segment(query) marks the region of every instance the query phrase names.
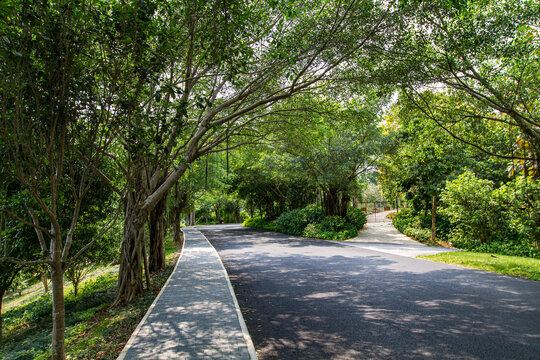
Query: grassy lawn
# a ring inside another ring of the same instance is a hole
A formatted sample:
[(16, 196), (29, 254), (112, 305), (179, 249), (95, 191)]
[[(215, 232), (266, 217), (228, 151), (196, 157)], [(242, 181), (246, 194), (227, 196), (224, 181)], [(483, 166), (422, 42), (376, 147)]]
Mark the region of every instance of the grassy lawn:
[[(126, 306), (114, 308), (110, 306), (115, 297), (117, 278), (117, 267), (101, 268), (82, 282), (77, 298), (73, 294), (72, 289), (68, 282), (65, 283), (66, 317), (66, 351), (68, 359), (116, 359), (131, 334), (166, 281), (173, 269), (179, 254), (179, 247), (168, 238), (166, 242), (167, 266), (162, 271), (152, 274), (150, 290)], [(50, 359), (51, 327), (51, 294), (43, 294), (41, 284), (37, 284), (36, 289), (23, 293), (23, 301), (14, 297), (9, 300), (10, 305), (4, 314), (4, 337), (0, 342), (0, 359), (7, 360), (42, 359)]]
[(486, 253), (478, 253), (463, 251), (442, 253), (436, 255), (422, 256), (418, 256), (421, 258), (444, 263), (463, 266), (465, 267), (487, 271), (533, 280), (540, 281), (540, 259), (501, 255), (494, 255)]

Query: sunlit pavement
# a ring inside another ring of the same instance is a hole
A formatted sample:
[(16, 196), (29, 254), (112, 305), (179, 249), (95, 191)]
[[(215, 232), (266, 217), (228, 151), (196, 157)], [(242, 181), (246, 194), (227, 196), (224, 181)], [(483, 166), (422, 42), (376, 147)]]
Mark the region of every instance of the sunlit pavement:
[(344, 244), (387, 253), (392, 254), (409, 257), (416, 257), (422, 255), (432, 255), (443, 252), (460, 251), (456, 249), (452, 249), (441, 247), (434, 247), (425, 245), (411, 239), (404, 235), (394, 228), (391, 220), (385, 216), (392, 211), (386, 211), (386, 212), (374, 214), (368, 216), (368, 223), (365, 224), (363, 229), (359, 232), (358, 237), (342, 242)]
[(407, 257), (326, 241), (306, 239), (270, 232), (246, 229), (239, 226), (215, 226), (201, 229), (218, 251), (228, 271), (247, 325), (260, 359), (537, 359), (540, 351), (540, 283), (526, 280)]

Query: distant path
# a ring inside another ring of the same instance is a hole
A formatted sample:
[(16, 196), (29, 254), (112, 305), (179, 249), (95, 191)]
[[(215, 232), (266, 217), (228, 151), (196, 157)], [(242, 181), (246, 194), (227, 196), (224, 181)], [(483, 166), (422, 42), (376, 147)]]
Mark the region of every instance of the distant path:
[(368, 221), (363, 230), (360, 231), (358, 237), (345, 241), (347, 244), (382, 252), (410, 257), (415, 257), (421, 255), (430, 255), (442, 252), (455, 251), (457, 249), (449, 249), (441, 247), (431, 247), (411, 239), (395, 229), (391, 220), (386, 217), (392, 210), (368, 215)]
[(217, 249), (228, 271), (247, 325), (260, 359), (519, 359), (538, 359), (540, 352), (540, 283), (423, 260), (410, 258), (332, 242), (312, 240), (229, 225), (201, 228), (203, 232)]

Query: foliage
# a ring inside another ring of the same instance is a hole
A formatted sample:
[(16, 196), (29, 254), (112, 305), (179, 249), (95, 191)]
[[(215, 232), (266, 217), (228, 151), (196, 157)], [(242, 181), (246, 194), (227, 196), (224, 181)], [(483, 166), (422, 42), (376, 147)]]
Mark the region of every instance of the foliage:
[(300, 236), (305, 228), (309, 223), (305, 216), (305, 213), (300, 209), (294, 209), (296, 210), (289, 211), (282, 214), (276, 219), (277, 229), (280, 232), (287, 234)]
[[(140, 297), (137, 302), (123, 307), (110, 307), (115, 295), (115, 289), (117, 282), (117, 274), (110, 268), (99, 268), (100, 273), (106, 270), (105, 274), (88, 278), (82, 282), (79, 295), (75, 296), (71, 292), (66, 294), (66, 330), (67, 357), (75, 359), (116, 359), (126, 342), (171, 273), (178, 257), (177, 247), (168, 238), (166, 242), (167, 256), (167, 267), (163, 270), (152, 275), (151, 291)], [(15, 360), (32, 359), (45, 360), (50, 358), (50, 340), (51, 295), (47, 294), (32, 299), (25, 304), (11, 309), (6, 312), (6, 326), (8, 330), (6, 338), (0, 342), (0, 351), (4, 360)]]
[[(235, 169), (233, 177), (229, 180), (230, 186), (229, 191), (236, 194), (239, 198), (244, 200), (251, 211), (257, 210), (268, 219), (274, 219), (287, 209), (291, 210), (303, 207), (315, 200), (315, 186), (298, 168), (289, 155), (267, 154), (263, 153), (258, 155), (258, 161), (254, 164), (240, 166)], [(250, 164), (256, 159), (248, 159)]]
[(356, 237), (359, 229), (354, 225), (348, 222), (341, 216), (333, 215), (335, 216), (325, 216), (320, 223), (309, 223), (305, 228), (302, 234), (305, 237), (317, 238), (329, 240), (345, 240), (351, 238)]
[[(525, 161), (527, 166), (537, 167), (540, 154), (539, 111), (538, 103), (540, 66), (537, 60), (539, 51), (538, 34), (539, 13), (540, 7), (537, 1), (508, 0), (487, 2), (482, 0), (462, 1), (435, 0), (431, 1), (407, 1), (402, 18), (407, 25), (409, 52), (408, 81), (415, 104), (442, 128), (473, 147), (483, 152)], [(497, 123), (507, 130), (509, 142), (513, 145), (513, 152), (495, 150), (491, 149), (489, 136), (481, 132), (472, 130), (476, 126), (488, 128)], [(439, 102), (419, 91), (418, 81), (435, 85), (440, 89), (442, 83), (451, 96), (459, 99), (464, 106), (456, 106), (454, 101)], [(469, 129), (464, 131), (462, 125), (466, 125)]]
[[(393, 216), (392, 220), (395, 228), (404, 234), (422, 242), (428, 242), (431, 237), (431, 215), (424, 215), (421, 213), (417, 212), (412, 208), (406, 208), (401, 210)], [(444, 214), (439, 214), (436, 226), (438, 238), (447, 241), (452, 227), (448, 219)]]
[(496, 189), (493, 194), (494, 199), (500, 204), (509, 222), (510, 229), (517, 233), (522, 242), (529, 243), (528, 247), (536, 247), (536, 250), (540, 249), (540, 180), (529, 176), (516, 176), (513, 180)]
[[(466, 171), (455, 180), (448, 182), (442, 194), (442, 208), (437, 225), (437, 235), (445, 241), (450, 241), (455, 247), (480, 252), (489, 252), (508, 255), (536, 257), (540, 256), (540, 249), (537, 244), (536, 239), (538, 228), (538, 180), (530, 178), (518, 177), (496, 189), (490, 180), (480, 179), (470, 171)], [(411, 208), (401, 210), (393, 219), (394, 226), (401, 232), (418, 240), (424, 241), (429, 238), (430, 216), (425, 216)]]
[(441, 196), (441, 198), (445, 205), (443, 212), (455, 226), (453, 238), (456, 239), (456, 234), (460, 234), (460, 242), (467, 241), (477, 241), (484, 243), (495, 240), (501, 240), (509, 235), (509, 229), (503, 225), (507, 222), (500, 206), (493, 198), (493, 182), (476, 177), (472, 172), (466, 171), (455, 180), (448, 182)]
[(446, 252), (428, 256), (419, 256), (422, 258), (443, 263), (459, 265), (470, 268), (493, 272), (533, 280), (540, 281), (540, 259), (535, 259), (515, 256), (499, 255), (494, 255), (487, 253), (483, 253), (463, 251), (457, 251), (455, 252)]
[(276, 221), (277, 227), (277, 231), (288, 234), (293, 235), (331, 240), (345, 240), (357, 236), (358, 232), (367, 221), (366, 215), (361, 210), (354, 208), (349, 208), (347, 217), (335, 216), (325, 216), (322, 209), (314, 205), (310, 205), (302, 209), (298, 209), (283, 213)]
[(363, 228), (363, 227), (367, 222), (367, 217), (365, 213), (361, 210), (357, 208), (353, 207), (350, 207), (347, 212), (346, 219), (347, 222), (351, 224), (357, 229), (359, 230)]
[(277, 231), (277, 226), (275, 222), (276, 221), (271, 221), (264, 219), (266, 218), (259, 217), (255, 217), (253, 218), (249, 218), (244, 221), (242, 225), (246, 227), (249, 227), (258, 229), (262, 229), (272, 231)]

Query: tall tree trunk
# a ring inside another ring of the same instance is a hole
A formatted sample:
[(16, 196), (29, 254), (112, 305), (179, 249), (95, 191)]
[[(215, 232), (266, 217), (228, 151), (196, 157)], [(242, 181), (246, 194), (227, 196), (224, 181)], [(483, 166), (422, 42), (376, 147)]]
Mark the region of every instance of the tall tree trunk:
[(215, 212), (216, 222), (218, 224), (222, 223), (221, 222), (221, 218), (220, 214), (221, 206), (220, 204), (216, 204)]
[[(47, 293), (48, 293), (48, 288), (47, 271), (43, 269), (42, 269), (40, 274), (42, 283), (44, 287), (44, 292)], [(77, 295), (75, 292), (75, 296)]]
[(143, 213), (138, 206), (139, 198), (136, 191), (130, 191), (126, 198), (125, 210), (124, 231), (120, 258), (119, 279), (117, 295), (113, 305), (120, 305), (128, 303), (135, 297), (143, 293), (143, 281), (142, 277), (143, 269), (143, 256), (142, 247), (144, 244), (144, 225), (147, 218), (147, 214)]
[(3, 336), (3, 325), (2, 310), (2, 306), (3, 298), (6, 290), (0, 289), (0, 341), (2, 340)]
[(431, 233), (431, 241), (434, 242), (435, 242), (436, 232), (436, 195), (433, 195), (432, 202), (432, 209), (431, 213), (432, 213)]
[(61, 261), (60, 254), (54, 254), (55, 262), (51, 267), (52, 297), (52, 318), (53, 322), (52, 337), (52, 353), (51, 360), (65, 360), (65, 347), (64, 343), (65, 337), (65, 309), (64, 298), (63, 275), (63, 267)]
[(339, 199), (340, 203), (339, 204), (339, 211), (338, 215), (344, 217), (347, 215), (347, 208), (350, 200), (350, 196), (346, 194), (342, 194), (340, 198)]
[(165, 251), (164, 240), (167, 228), (166, 210), (167, 204), (167, 195), (159, 201), (154, 209), (150, 212), (149, 221), (149, 237), (150, 241), (149, 254), (149, 270), (153, 272), (164, 268), (166, 264), (165, 257)]
[(146, 245), (144, 233), (144, 226), (143, 228), (143, 236), (142, 234), (143, 241), (141, 246), (142, 250), (143, 263), (144, 267), (144, 271), (146, 283), (146, 290), (150, 290), (151, 281), (150, 278), (150, 273), (147, 256), (146, 253)]
[(190, 211), (189, 218), (189, 226), (195, 226), (196, 222), (195, 214), (195, 210), (194, 208)]
[[(181, 245), (183, 240), (183, 236), (181, 230), (181, 216), (183, 209), (183, 204), (178, 204), (177, 206), (173, 207), (172, 212), (172, 226), (173, 230), (174, 242)], [(189, 218), (188, 221), (189, 223)]]
[[(187, 203), (188, 195), (187, 191), (179, 191), (178, 187), (178, 183), (175, 184), (174, 197), (175, 204), (171, 210), (171, 224), (173, 228), (174, 242), (182, 246), (183, 238), (183, 234), (181, 230), (181, 215), (185, 208)], [(188, 213), (186, 221), (189, 226), (189, 214)]]

